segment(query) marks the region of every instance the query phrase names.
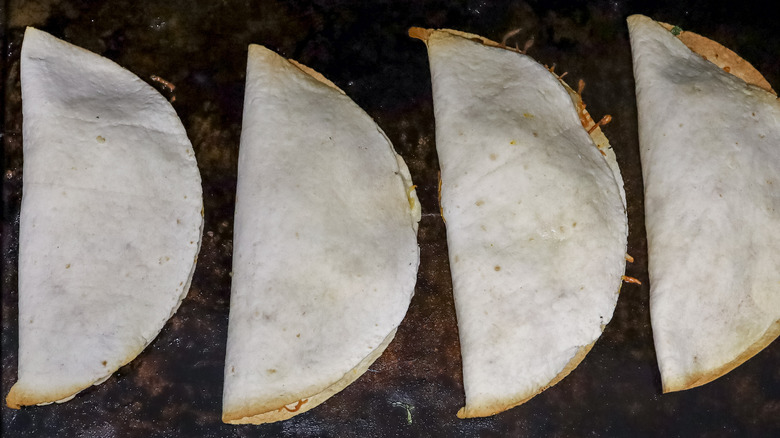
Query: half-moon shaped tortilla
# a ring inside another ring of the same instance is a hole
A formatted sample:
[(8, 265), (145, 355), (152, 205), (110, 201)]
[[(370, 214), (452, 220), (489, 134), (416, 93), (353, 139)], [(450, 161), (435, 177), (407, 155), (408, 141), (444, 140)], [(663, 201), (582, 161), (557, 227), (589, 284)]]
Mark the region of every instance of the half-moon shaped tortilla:
[(547, 69), (529, 57), (478, 36), (450, 30), (411, 29), (410, 34), (427, 42), (431, 68), (438, 154), (441, 170), (441, 208), (446, 221), (450, 263), (461, 348), (466, 405), (457, 413), (460, 418), (492, 415), (522, 403), (565, 377), (583, 359), (613, 315), (625, 265), (627, 221), (622, 195), (622, 181), (605, 138), (587, 115), (582, 116), (586, 125), (594, 128), (595, 143), (581, 123), (580, 111), (585, 111), (578, 97)]
[(225, 372), (223, 421), (234, 424), (278, 422), (315, 407), (362, 375), (392, 340), (413, 296), (419, 257), (416, 235), (420, 209), (407, 167), (377, 124), (337, 87), (316, 72), (255, 44), (249, 47), (242, 133), (240, 147), (234, 235), (233, 275)]
[(128, 71), (105, 58), (62, 41), (34, 28), (27, 28), (21, 54), (21, 76), (23, 101), (24, 181), (20, 223), (19, 284), (19, 356), (18, 379), (5, 400), (10, 407), (66, 401), (90, 385), (101, 383), (120, 367), (133, 359), (153, 340), (187, 294), (198, 251), (203, 221), (201, 181), (191, 144), (173, 108), (157, 91)]
[[(683, 390), (704, 384), (732, 370), (772, 342), (780, 333), (780, 160), (780, 103), (764, 79), (755, 81), (756, 69), (710, 40), (707, 58), (720, 61), (729, 53), (737, 58), (719, 67), (693, 51), (660, 24), (639, 14), (628, 18), (634, 63), (639, 121), (640, 148), (645, 188), (645, 210), (649, 257), (651, 323), (664, 392)], [(703, 41), (704, 37), (692, 36), (685, 32), (682, 41)], [(734, 74), (756, 83), (751, 85)]]

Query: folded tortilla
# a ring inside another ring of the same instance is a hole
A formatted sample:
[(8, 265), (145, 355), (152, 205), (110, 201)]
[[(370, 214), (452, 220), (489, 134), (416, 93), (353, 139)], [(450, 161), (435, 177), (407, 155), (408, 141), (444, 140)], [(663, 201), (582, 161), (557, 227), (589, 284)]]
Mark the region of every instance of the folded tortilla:
[(258, 45), (249, 45), (243, 124), (239, 156), (232, 286), (224, 386), (223, 421), (234, 424), (278, 422), (315, 407), (362, 375), (387, 347), (406, 312), (414, 291), (419, 258), (416, 234), (421, 211), (407, 167), (375, 122), (338, 88), (316, 72)]
[(101, 383), (120, 367), (133, 359), (153, 340), (187, 294), (198, 251), (203, 221), (201, 181), (191, 144), (173, 108), (157, 91), (128, 71), (109, 60), (55, 38), (39, 30), (27, 28), (21, 54), (24, 151), (24, 180), (19, 243), (19, 355), (18, 380), (6, 398), (9, 407), (67, 401), (88, 386)]
[[(703, 42), (709, 61), (696, 53), (659, 23), (636, 14), (628, 19), (634, 63), (639, 121), (640, 148), (645, 188), (645, 210), (649, 257), (651, 323), (664, 392), (682, 390), (705, 384), (732, 370), (772, 342), (780, 333), (780, 159), (780, 103), (765, 80), (748, 64), (723, 47), (688, 32), (679, 35), (683, 41)], [(747, 83), (735, 74), (756, 84)]]
[[(493, 415), (524, 402), (566, 376), (582, 360), (612, 317), (625, 267), (627, 221), (622, 192), (622, 181), (609, 144), (585, 112), (578, 95), (566, 87), (555, 75), (529, 57), (478, 36), (450, 30), (411, 29), (410, 34), (427, 42), (431, 69), (438, 155), (441, 168), (441, 208), (446, 222), (450, 264), (460, 339), (466, 404), (457, 414), (461, 418)], [(595, 143), (582, 123), (594, 130)]]

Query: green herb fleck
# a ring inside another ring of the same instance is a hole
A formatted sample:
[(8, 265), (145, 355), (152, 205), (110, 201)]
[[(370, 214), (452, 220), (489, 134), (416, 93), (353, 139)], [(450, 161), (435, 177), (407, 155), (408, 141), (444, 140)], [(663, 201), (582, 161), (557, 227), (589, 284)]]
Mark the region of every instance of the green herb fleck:
[(400, 407), (406, 410), (406, 419), (407, 425), (411, 425), (413, 421), (412, 418), (412, 413), (414, 410), (414, 406), (401, 402), (392, 402), (391, 405), (395, 407)]
[(674, 36), (677, 36), (681, 34), (683, 30), (682, 28), (678, 26), (674, 26), (670, 31)]

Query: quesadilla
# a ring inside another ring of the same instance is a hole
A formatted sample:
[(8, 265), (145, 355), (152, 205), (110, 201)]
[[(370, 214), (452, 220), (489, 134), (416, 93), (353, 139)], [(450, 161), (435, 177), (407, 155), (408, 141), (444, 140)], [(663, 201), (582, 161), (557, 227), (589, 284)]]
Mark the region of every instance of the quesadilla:
[(6, 398), (9, 408), (66, 401), (89, 386), (101, 383), (120, 367), (133, 359), (154, 339), (188, 292), (199, 247), (203, 220), (201, 181), (191, 144), (173, 108), (157, 91), (128, 71), (109, 60), (32, 28), (27, 28), (21, 53), (21, 76), (23, 104), (24, 180), (19, 243), (19, 347), (18, 380)]
[(461, 418), (493, 415), (522, 403), (561, 380), (581, 362), (613, 315), (624, 271), (627, 236), (627, 222), (621, 179), (611, 148), (599, 128), (585, 111), (579, 95), (543, 66), (522, 53), (476, 35), (450, 30), (411, 29), (409, 34), (427, 43), (431, 70), (436, 128), (436, 144), (441, 170), (441, 208), (446, 224), (451, 274), (461, 348), (466, 405), (457, 414)]
[[(771, 88), (752, 66), (722, 46), (692, 33), (658, 23), (639, 14), (628, 18), (634, 64), (639, 122), (640, 149), (645, 189), (645, 210), (649, 257), (651, 323), (664, 392), (683, 390), (707, 383), (732, 370), (771, 343), (780, 333), (780, 156), (780, 103)], [(702, 49), (704, 56), (690, 49), (684, 42)]]
[(233, 273), (224, 384), (223, 421), (235, 424), (272, 422), (286, 419), (315, 407), (359, 378), (391, 342), (413, 296), (419, 257), (416, 235), (420, 208), (407, 166), (375, 122), (338, 88), (316, 71), (288, 60), (261, 46), (249, 45), (243, 123), (240, 146), (234, 236)]

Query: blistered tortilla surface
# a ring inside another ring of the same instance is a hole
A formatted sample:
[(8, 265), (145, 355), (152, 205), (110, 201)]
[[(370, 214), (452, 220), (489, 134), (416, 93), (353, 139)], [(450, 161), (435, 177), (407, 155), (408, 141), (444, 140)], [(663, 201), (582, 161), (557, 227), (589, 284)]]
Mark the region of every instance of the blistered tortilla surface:
[(100, 383), (142, 351), (153, 340), (187, 293), (199, 246), (202, 226), (202, 190), (192, 147), (173, 108), (158, 92), (128, 71), (104, 58), (28, 27), (21, 52), (21, 75), (23, 100), (24, 182), (20, 224), (19, 285), (19, 356), (18, 379), (6, 399), (10, 407), (64, 401), (93, 384)]
[(466, 405), (458, 414), (460, 418), (493, 415), (527, 400), (564, 377), (580, 362), (612, 317), (625, 265), (627, 222), (621, 191), (622, 185), (582, 125), (571, 98), (556, 76), (529, 57), (501, 47), (488, 46), (480, 37), (447, 30), (427, 33), (435, 112), (437, 149), (441, 170), (441, 202), (446, 228), (461, 348)]
[(223, 401), (223, 421), (230, 423), (263, 423), (282, 420), (315, 407), (359, 377), (387, 346), (406, 312), (414, 290), (419, 259), (416, 233), (421, 210), (406, 166), (375, 122), (340, 90), (313, 70), (285, 59), (262, 46), (253, 45), (249, 48), (243, 124), (239, 157), (232, 286)]
[(633, 54), (639, 118), (640, 149), (645, 187), (645, 210), (649, 257), (651, 323), (664, 392), (686, 389), (704, 384), (730, 371), (765, 347), (780, 333), (780, 155), (780, 104), (773, 94), (732, 75), (692, 51), (660, 25), (647, 17), (636, 15), (628, 19)]

